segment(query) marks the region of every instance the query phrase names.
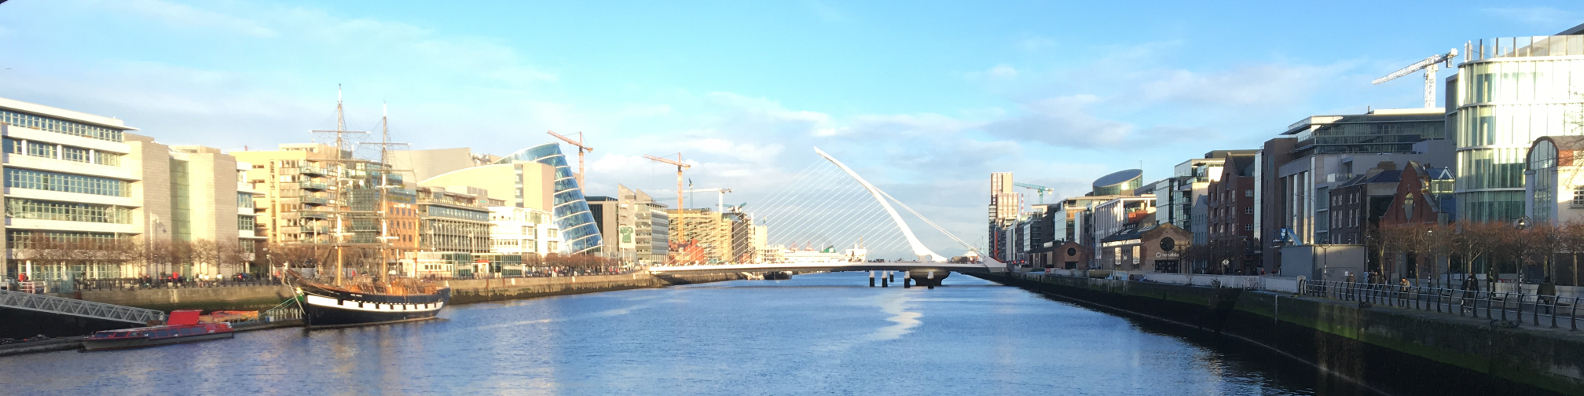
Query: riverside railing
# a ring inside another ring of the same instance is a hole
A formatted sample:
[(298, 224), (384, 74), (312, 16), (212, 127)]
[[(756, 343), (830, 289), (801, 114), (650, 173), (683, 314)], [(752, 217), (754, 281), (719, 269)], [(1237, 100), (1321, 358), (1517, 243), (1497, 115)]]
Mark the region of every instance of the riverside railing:
[(1562, 297), (1551, 295), (1525, 293), (1520, 289), (1516, 292), (1496, 292), (1465, 289), (1332, 281), (1302, 281), (1301, 290), (1308, 296), (1425, 311), (1429, 311), (1494, 320), (1498, 324), (1515, 327), (1525, 325), (1526, 318), (1529, 326), (1548, 326), (1552, 328), (1560, 328), (1564, 322), (1571, 330), (1578, 330), (1580, 297)]

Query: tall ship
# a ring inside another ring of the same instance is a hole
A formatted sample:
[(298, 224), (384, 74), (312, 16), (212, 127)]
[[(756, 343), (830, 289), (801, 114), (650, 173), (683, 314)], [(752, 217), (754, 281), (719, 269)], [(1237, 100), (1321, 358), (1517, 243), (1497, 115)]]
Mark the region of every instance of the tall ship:
[[(336, 152), (333, 159), (319, 160), (331, 168), (317, 171), (329, 176), (327, 183), (306, 182), (321, 190), (311, 197), (326, 203), (313, 210), (303, 210), (305, 226), (332, 229), (327, 239), (314, 240), (312, 245), (333, 249), (334, 259), (316, 260), (315, 264), (335, 263), (331, 271), (315, 270), (310, 274), (295, 270), (286, 271), (288, 281), (295, 287), (304, 316), (304, 323), (309, 329), (358, 326), (434, 319), (449, 302), (451, 289), (442, 284), (399, 274), (391, 270), (391, 263), (399, 258), (399, 252), (393, 254), (393, 240), (399, 239), (390, 232), (391, 193), (404, 188), (401, 178), (393, 175), (388, 156), (389, 147), (401, 144), (389, 142), (388, 116), (382, 116), (382, 138), (380, 143), (362, 143), (380, 146), (379, 162), (352, 158), (344, 136), (350, 133), (366, 133), (346, 130), (342, 102), (337, 98), (337, 130), (313, 132), (334, 134)], [(367, 270), (362, 274), (348, 271), (348, 258)], [(378, 261), (378, 267), (369, 265), (370, 261)]]

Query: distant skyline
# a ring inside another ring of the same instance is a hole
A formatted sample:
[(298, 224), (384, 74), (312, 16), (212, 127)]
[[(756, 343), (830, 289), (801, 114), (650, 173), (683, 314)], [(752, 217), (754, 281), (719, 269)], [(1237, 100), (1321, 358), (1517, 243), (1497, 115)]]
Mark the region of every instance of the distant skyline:
[[(1013, 171), (1017, 180), (1057, 188), (1051, 199), (1082, 194), (1094, 178), (1142, 164), (1146, 182), (1166, 177), (1172, 165), (1216, 149), (1250, 149), (1305, 116), (1421, 107), (1421, 80), (1415, 75), (1373, 87), (1369, 81), (1429, 56), (1481, 38), (1549, 35), (1584, 22), (1584, 5), (1576, 1), (1510, 2), (1263, 2), (1112, 4), (1088, 2), (624, 2), (336, 2), (11, 0), (0, 5), (0, 97), (118, 118), (167, 144), (201, 144), (235, 151), (312, 140), (307, 130), (333, 128), (336, 84), (344, 85), (350, 129), (375, 129), (383, 102), (390, 105), (393, 139), (420, 149), (463, 147), (499, 155), (553, 140), (543, 132), (583, 133), (592, 147), (586, 189), (590, 195), (615, 195), (617, 182), (666, 198), (675, 187), (674, 170), (642, 158), (683, 152), (696, 186), (734, 188), (728, 202), (753, 202), (778, 188), (779, 179), (819, 159), (811, 148), (817, 145), (959, 236), (976, 242), (983, 233), (990, 172)], [(954, 243), (920, 223), (912, 227), (943, 255), (961, 255)]]

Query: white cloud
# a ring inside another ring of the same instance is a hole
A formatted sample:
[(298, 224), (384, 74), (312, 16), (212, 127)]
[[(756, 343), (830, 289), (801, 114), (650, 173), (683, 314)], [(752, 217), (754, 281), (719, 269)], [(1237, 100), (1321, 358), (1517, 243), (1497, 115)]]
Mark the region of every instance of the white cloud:
[(988, 73), (991, 77), (1002, 78), (1013, 78), (1018, 75), (1018, 71), (1012, 67), (1004, 64), (1002, 65), (998, 65), (990, 69)]

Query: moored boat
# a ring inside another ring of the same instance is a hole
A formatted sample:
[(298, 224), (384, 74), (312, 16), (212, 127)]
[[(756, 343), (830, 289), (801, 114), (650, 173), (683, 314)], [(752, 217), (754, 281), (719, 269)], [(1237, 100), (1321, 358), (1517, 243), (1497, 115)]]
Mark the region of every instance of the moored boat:
[(298, 291), (302, 298), (305, 325), (310, 328), (340, 327), (379, 324), (433, 319), (440, 310), (449, 303), (450, 288), (420, 284), (387, 287), (382, 290), (367, 291), (357, 286), (339, 287), (318, 283), (294, 276)]
[(178, 310), (171, 313), (166, 325), (126, 329), (100, 331), (84, 339), (82, 343), (85, 351), (92, 351), (137, 348), (192, 342), (232, 338), (235, 332), (228, 323), (197, 323), (201, 312), (197, 310)]

